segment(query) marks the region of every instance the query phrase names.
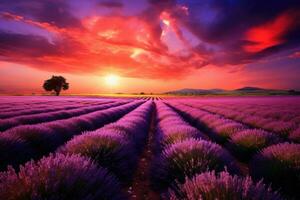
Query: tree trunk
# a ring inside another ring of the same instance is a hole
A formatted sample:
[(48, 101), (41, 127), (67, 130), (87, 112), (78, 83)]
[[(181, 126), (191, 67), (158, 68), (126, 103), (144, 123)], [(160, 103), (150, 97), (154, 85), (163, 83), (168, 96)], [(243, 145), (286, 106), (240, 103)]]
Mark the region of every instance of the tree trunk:
[(56, 96), (59, 96), (61, 89), (62, 88), (58, 87), (54, 90), (56, 94)]

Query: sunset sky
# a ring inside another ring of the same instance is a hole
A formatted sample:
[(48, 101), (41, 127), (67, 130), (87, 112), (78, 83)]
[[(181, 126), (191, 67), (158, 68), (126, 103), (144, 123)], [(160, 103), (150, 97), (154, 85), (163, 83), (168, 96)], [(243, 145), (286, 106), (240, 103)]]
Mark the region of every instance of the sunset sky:
[[(209, 89), (214, 88), (233, 89), (248, 86), (283, 89), (300, 89), (300, 0), (159, 0), (0, 0), (0, 94), (14, 94), (41, 93), (43, 81), (54, 75), (64, 75), (70, 84), (69, 93), (80, 94), (87, 93), (126, 92), (161, 92), (184, 88), (196, 88)], [(107, 84), (107, 77), (113, 76), (119, 77), (116, 84)]]

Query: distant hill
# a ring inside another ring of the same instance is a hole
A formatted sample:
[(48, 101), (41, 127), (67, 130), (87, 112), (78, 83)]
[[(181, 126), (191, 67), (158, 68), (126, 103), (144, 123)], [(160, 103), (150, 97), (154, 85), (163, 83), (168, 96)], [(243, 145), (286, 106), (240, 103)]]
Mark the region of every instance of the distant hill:
[(166, 92), (166, 94), (181, 95), (199, 95), (216, 94), (221, 94), (225, 92), (225, 90), (221, 89), (196, 89), (184, 88), (186, 89), (182, 89), (173, 91)]
[(299, 91), (291, 90), (287, 90), (267, 89), (257, 87), (253, 87), (247, 86), (248, 87), (244, 87), (233, 90), (213, 89), (196, 89), (186, 88), (178, 90), (170, 91), (169, 91), (164, 94), (177, 95), (239, 95), (288, 95), (299, 95), (300, 93)]
[(252, 91), (263, 90), (267, 90), (262, 88), (256, 87), (244, 87), (242, 88), (237, 89), (234, 91)]

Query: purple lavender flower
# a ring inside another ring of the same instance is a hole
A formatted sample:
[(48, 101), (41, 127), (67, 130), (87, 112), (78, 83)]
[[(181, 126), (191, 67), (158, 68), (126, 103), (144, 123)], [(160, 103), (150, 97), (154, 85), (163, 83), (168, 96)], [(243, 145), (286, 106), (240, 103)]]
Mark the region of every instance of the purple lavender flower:
[(47, 127), (42, 124), (38, 125), (34, 125), (34, 126), (27, 125), (16, 127), (2, 134), (12, 138), (16, 139), (21, 139), (27, 142), (30, 146), (38, 155), (44, 155), (44, 154), (49, 152), (55, 150), (56, 147), (62, 144), (63, 144), (63, 140), (60, 136), (60, 135), (54, 133), (53, 130)]
[(210, 128), (214, 128), (220, 126), (231, 123), (234, 123), (234, 121), (229, 119), (223, 118), (217, 118), (216, 120), (212, 121), (207, 124)]
[[(144, 146), (144, 144), (147, 138), (147, 135), (148, 127), (145, 127), (139, 128), (139, 126), (133, 124), (132, 122), (128, 121), (126, 122), (119, 122), (113, 123), (108, 125), (103, 128), (103, 131), (107, 132), (111, 132), (116, 133), (123, 136), (128, 142), (132, 144), (137, 151), (138, 152), (142, 150)], [(149, 124), (145, 125), (148, 126), (148, 125)]]
[(246, 128), (245, 127), (245, 126), (239, 123), (235, 122), (230, 122), (232, 123), (226, 123), (218, 126), (213, 129), (216, 134), (218, 139), (220, 142), (224, 142), (236, 133)]
[(59, 121), (54, 121), (47, 123), (47, 127), (51, 129), (58, 135), (63, 138), (64, 141), (66, 141), (73, 137), (74, 135), (78, 134), (79, 129), (80, 129), (76, 121), (70, 120), (57, 120)]
[(231, 138), (231, 146), (238, 157), (243, 160), (248, 160), (253, 154), (257, 152), (263, 148), (280, 142), (282, 140), (275, 135), (269, 132), (264, 131), (259, 129), (247, 129), (242, 131), (241, 131), (234, 134)]
[(197, 200), (201, 199), (206, 200), (229, 200), (227, 199), (236, 200), (240, 200), (244, 199), (251, 200), (279, 200), (284, 199), (277, 192), (273, 192), (270, 187), (268, 187), (261, 182), (254, 183), (250, 177), (246, 177), (232, 176), (227, 172), (222, 172), (216, 175), (214, 171), (200, 174), (191, 179), (186, 179), (185, 183), (177, 188), (169, 191), (169, 196), (165, 199), (178, 200)]
[(300, 143), (300, 127), (298, 127), (298, 128), (294, 130), (294, 131), (290, 133), (289, 138), (291, 140), (297, 143)]
[(203, 122), (209, 127), (211, 128), (214, 124), (223, 123), (221, 124), (226, 123), (226, 120), (223, 118), (222, 118), (218, 115), (207, 113), (205, 114), (207, 115), (204, 115), (199, 119)]
[[(95, 128), (100, 127), (109, 122), (114, 121), (121, 117), (138, 106), (143, 102), (135, 101), (124, 105), (121, 105), (125, 102), (119, 102), (116, 107), (110, 108), (106, 110), (95, 111), (95, 112), (67, 119), (33, 125), (24, 125), (16, 127), (1, 133), (0, 137), (8, 137), (12, 138), (16, 140), (20, 139), (24, 141), (34, 150), (34, 155), (31, 157), (35, 159), (39, 158), (48, 153), (55, 150), (58, 146), (62, 145), (65, 141), (69, 139), (74, 135), (78, 134), (85, 130), (90, 130)], [(27, 154), (27, 152), (21, 151), (20, 152), (16, 152), (16, 154)], [(8, 159), (5, 163), (10, 164)], [(10, 151), (4, 149), (2, 151)]]
[(130, 180), (136, 166), (137, 161), (137, 157), (135, 152), (132, 147), (123, 136), (115, 132), (110, 132), (105, 130), (99, 129), (99, 131), (92, 132), (83, 134), (72, 139), (66, 145), (61, 148), (58, 152), (66, 154), (79, 154), (90, 158), (94, 160), (101, 166), (106, 168), (110, 171), (114, 173), (120, 179), (126, 182), (126, 181)]
[(287, 138), (290, 132), (295, 129), (295, 124), (290, 122), (277, 121), (273, 121), (263, 126), (264, 129), (274, 132), (279, 133), (281, 137), (286, 138)]
[(240, 120), (243, 121), (245, 123), (250, 124), (251, 126), (259, 128), (259, 127), (263, 127), (267, 124), (273, 121), (273, 120), (266, 118), (261, 117), (256, 115), (249, 115), (245, 114), (246, 117)]
[(110, 107), (108, 106), (116, 105), (116, 103), (112, 103), (110, 104), (102, 105), (88, 106), (71, 110), (62, 110), (58, 111), (41, 113), (28, 115), (18, 116), (4, 120), (0, 120), (1, 121), (0, 126), (0, 130), (4, 130), (3, 131), (16, 126), (28, 124), (34, 124), (51, 121), (56, 120), (73, 117), (85, 114), (103, 109), (108, 108)]
[(180, 142), (184, 140), (192, 138), (199, 139), (207, 139), (207, 137), (205, 135), (195, 128), (191, 126), (183, 124), (175, 126), (167, 126), (164, 128), (163, 129), (164, 136), (163, 137), (162, 142), (164, 146), (169, 145), (171, 145), (175, 143)]
[(125, 199), (118, 184), (117, 180), (104, 169), (96, 165), (88, 159), (77, 155), (50, 154), (52, 155), (43, 158), (37, 162), (30, 161), (20, 168), (20, 170), (17, 174), (11, 167), (8, 171), (0, 173), (0, 199), (11, 199), (15, 200), (32, 199), (63, 199), (76, 200), (87, 199), (96, 200), (100, 199), (107, 200), (120, 200)]
[[(16, 168), (20, 164), (32, 158), (34, 158), (37, 153), (32, 149), (28, 143), (20, 138), (15, 138), (8, 136), (10, 135), (6, 136), (2, 135), (2, 137), (0, 137), (0, 170), (6, 169), (7, 165), (9, 164)], [(24, 152), (22, 154), (18, 153), (20, 152)]]
[[(299, 115), (295, 117), (291, 120), (291, 121), (295, 123), (296, 124), (300, 124), (300, 116)], [(300, 111), (299, 110), (299, 112), (300, 112)]]
[(92, 121), (90, 120), (85, 116), (81, 116), (81, 117), (74, 118), (72, 121), (73, 123), (77, 125), (79, 132), (91, 130), (95, 129), (95, 127)]
[(177, 181), (181, 183), (184, 181), (185, 177), (191, 177), (198, 173), (204, 172), (208, 170), (212, 170), (221, 171), (225, 169), (223, 168), (228, 168), (229, 172), (238, 173), (239, 171), (234, 159), (229, 153), (220, 146), (214, 143), (203, 140), (189, 139), (172, 145), (164, 151), (163, 151), (162, 155), (155, 160), (151, 170), (153, 187), (154, 189), (162, 191), (166, 189), (173, 183)]
[(300, 144), (286, 143), (275, 144), (264, 149), (252, 159), (250, 166), (250, 174), (254, 177), (258, 179), (262, 178), (266, 181), (272, 183), (273, 187), (280, 188), (289, 195), (294, 196), (298, 199), (300, 198), (299, 187), (300, 189)]

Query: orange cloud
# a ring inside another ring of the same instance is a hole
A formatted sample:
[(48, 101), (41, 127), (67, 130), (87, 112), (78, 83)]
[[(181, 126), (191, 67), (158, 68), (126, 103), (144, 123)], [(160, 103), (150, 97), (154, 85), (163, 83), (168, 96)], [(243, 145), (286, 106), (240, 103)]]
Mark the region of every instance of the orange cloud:
[[(29, 29), (33, 27), (38, 30), (36, 35), (25, 31), (19, 32), (0, 32), (0, 51), (2, 60), (17, 63), (23, 63), (29, 66), (47, 71), (74, 73), (104, 74), (113, 69), (119, 76), (168, 79), (183, 76), (209, 64), (223, 66), (230, 64), (235, 65), (252, 62), (256, 59), (255, 54), (265, 49), (285, 42), (284, 36), (291, 29), (296, 18), (289, 12), (283, 13), (270, 22), (252, 28), (246, 32), (247, 45), (221, 42), (206, 41), (199, 32), (195, 32), (187, 25), (189, 20), (195, 13), (186, 6), (175, 5), (170, 7), (164, 6), (157, 8), (156, 4), (146, 11), (137, 15), (130, 15), (114, 14), (102, 15), (90, 14), (77, 19), (80, 26), (60, 26), (50, 21), (46, 21), (5, 12), (0, 15), (1, 20), (12, 21), (27, 25)], [(39, 29), (48, 33), (38, 35)], [(247, 53), (240, 51), (241, 45)], [(120, 8), (121, 5), (107, 5)], [(201, 27), (195, 23), (194, 27)]]
[[(76, 73), (92, 73), (101, 74), (105, 73), (112, 68), (118, 73), (123, 76), (131, 77), (162, 78), (174, 78), (174, 76), (182, 76), (197, 66), (190, 65), (199, 61), (199, 55), (195, 54), (190, 56), (188, 61), (183, 59), (179, 56), (171, 54), (162, 41), (160, 37), (158, 39), (151, 24), (135, 16), (93, 16), (84, 18), (81, 22), (83, 28), (60, 28), (48, 23), (39, 22), (9, 13), (5, 13), (1, 16), (9, 20), (13, 20), (25, 23), (29, 25), (41, 28), (55, 35), (54, 41), (50, 43), (43, 39), (35, 40), (36, 36), (17, 35), (20, 41), (26, 37), (30, 37), (31, 44), (24, 44), (22, 47), (23, 51), (14, 46), (20, 45), (15, 38), (9, 38), (14, 45), (7, 44), (6, 53), (5, 52), (6, 61), (10, 61), (10, 57), (15, 62), (24, 63), (30, 66), (48, 71), (54, 71)], [(170, 25), (175, 30), (177, 37), (179, 34), (179, 29), (175, 26), (176, 21), (170, 17), (174, 21)], [(29, 47), (25, 52), (26, 46)], [(36, 55), (33, 59), (32, 55)]]

